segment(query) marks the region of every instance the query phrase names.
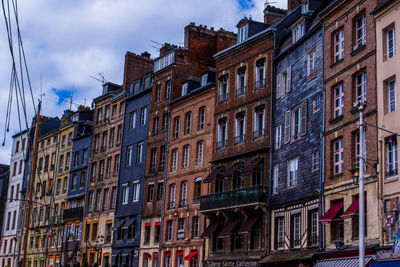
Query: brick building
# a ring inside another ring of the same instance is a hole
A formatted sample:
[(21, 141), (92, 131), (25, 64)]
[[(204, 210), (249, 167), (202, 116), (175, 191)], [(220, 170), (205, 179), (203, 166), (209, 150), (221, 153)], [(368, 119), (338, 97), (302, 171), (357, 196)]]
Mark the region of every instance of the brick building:
[(246, 264), (246, 266), (256, 266), (265, 254), (266, 245), (267, 213), (266, 206), (268, 194), (269, 156), (270, 141), (271, 79), (273, 47), (273, 31), (269, 26), (271, 21), (282, 16), (285, 12), (279, 9), (275, 9), (265, 13), (265, 23), (258, 22), (245, 18), (237, 24), (238, 32), (236, 44), (214, 55), (216, 62), (216, 85), (212, 161), (212, 169), (204, 181), (207, 185), (207, 192), (201, 196), (200, 210), (206, 217), (206, 227), (202, 235), (205, 240), (208, 257), (203, 262), (204, 266), (240, 266), (237, 264)]
[(94, 111), (94, 121), (89, 174), (88, 178), (85, 216), (84, 221), (84, 231), (81, 245), (83, 252), (81, 263), (87, 262), (90, 265), (96, 263), (100, 266), (111, 265), (111, 254), (112, 232), (117, 194), (118, 177), (120, 165), (120, 148), (122, 141), (124, 113), (125, 108), (124, 103), (125, 97), (125, 93), (121, 86), (109, 82), (103, 85), (103, 90), (102, 95), (94, 99), (95, 110)]
[(358, 110), (353, 104), (360, 100), (366, 100), (366, 106), (363, 112), (365, 122), (372, 125), (377, 125), (376, 66), (375, 62), (376, 48), (374, 18), (370, 13), (377, 5), (378, 0), (354, 1), (341, 1), (335, 0), (320, 14), (324, 27), (325, 65), (325, 99), (324, 166), (324, 192), (323, 215), (320, 219), (325, 235), (324, 246), (327, 250), (325, 257), (329, 257), (329, 249), (345, 247), (353, 251), (355, 256), (358, 243), (358, 181), (357, 172), (359, 156), (364, 156), (367, 162), (365, 176), (366, 248), (379, 244), (379, 229), (377, 191), (377, 174), (375, 168), (377, 161), (377, 130), (373, 127), (366, 126), (366, 151), (359, 151), (358, 116)]

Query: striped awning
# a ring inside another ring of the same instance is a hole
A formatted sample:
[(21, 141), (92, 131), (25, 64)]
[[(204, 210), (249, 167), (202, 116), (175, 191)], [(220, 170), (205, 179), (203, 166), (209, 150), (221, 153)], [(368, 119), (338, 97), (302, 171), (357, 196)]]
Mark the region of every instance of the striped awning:
[[(323, 260), (317, 261), (317, 263), (313, 266), (316, 267), (358, 267), (359, 265), (359, 258), (357, 257), (355, 258), (343, 258), (335, 259)], [(374, 258), (370, 256), (366, 256), (368, 257), (365, 257), (365, 266), (370, 266)]]

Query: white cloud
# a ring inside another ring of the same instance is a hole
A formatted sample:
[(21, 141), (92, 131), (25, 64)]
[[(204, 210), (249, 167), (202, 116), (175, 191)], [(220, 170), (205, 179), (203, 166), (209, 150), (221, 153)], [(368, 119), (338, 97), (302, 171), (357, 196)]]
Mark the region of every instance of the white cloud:
[[(19, 16), (23, 39), (36, 100), (40, 96), (40, 78), (42, 74), (43, 101), (43, 114), (50, 116), (62, 116), (62, 110), (68, 108), (68, 104), (57, 105), (57, 96), (52, 92), (52, 88), (74, 90), (73, 102), (90, 104), (92, 99), (101, 93), (101, 84), (88, 76), (102, 72), (107, 80), (117, 83), (122, 83), (124, 56), (127, 51), (141, 53), (147, 50), (155, 57), (158, 53), (153, 47), (152, 40), (162, 43), (166, 42), (183, 45), (183, 37), (184, 27), (191, 22), (231, 31), (235, 31), (235, 25), (245, 15), (261, 22), (263, 15), (264, 0), (253, 0), (254, 8), (242, 10), (237, 0), (109, 0), (25, 0), (19, 2)], [(1, 18), (0, 37), (0, 78), (2, 82), (0, 89), (0, 137), (3, 139), (4, 123), (8, 93), (11, 64), (3, 19)], [(11, 135), (19, 131), (15, 107), (7, 143), (0, 151), (0, 163), (9, 163)], [(28, 111), (30, 119), (33, 115), (31, 100), (27, 97), (29, 105)], [(287, 1), (279, 0), (276, 6), (285, 7)]]

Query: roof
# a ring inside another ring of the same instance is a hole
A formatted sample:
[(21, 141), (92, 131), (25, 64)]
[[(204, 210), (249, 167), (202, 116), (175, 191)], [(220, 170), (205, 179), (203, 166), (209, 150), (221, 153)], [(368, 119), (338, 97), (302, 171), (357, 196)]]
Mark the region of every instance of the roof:
[(374, 15), (384, 9), (389, 5), (393, 3), (399, 1), (397, 0), (386, 0), (384, 1), (378, 5), (377, 6), (370, 14), (373, 14)]
[[(313, 266), (316, 267), (358, 267), (359, 265), (359, 259), (358, 257), (354, 257), (352, 258), (347, 258), (333, 259), (317, 261), (317, 263)], [(370, 257), (365, 257), (365, 266), (369, 266), (372, 262), (373, 261), (373, 257), (369, 256)]]

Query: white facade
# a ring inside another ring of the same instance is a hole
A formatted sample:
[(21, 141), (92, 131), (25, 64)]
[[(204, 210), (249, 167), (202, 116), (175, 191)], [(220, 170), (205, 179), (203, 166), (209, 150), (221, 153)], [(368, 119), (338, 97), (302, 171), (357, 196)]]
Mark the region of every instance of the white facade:
[(21, 203), (20, 200), (21, 197), (20, 192), (22, 185), (24, 170), (24, 156), (26, 155), (28, 144), (28, 136), (27, 131), (25, 131), (13, 136), (13, 141), (10, 165), (10, 174), (4, 213), (2, 234), (0, 246), (0, 267), (14, 267), (17, 259), (18, 248), (16, 246), (19, 211)]

